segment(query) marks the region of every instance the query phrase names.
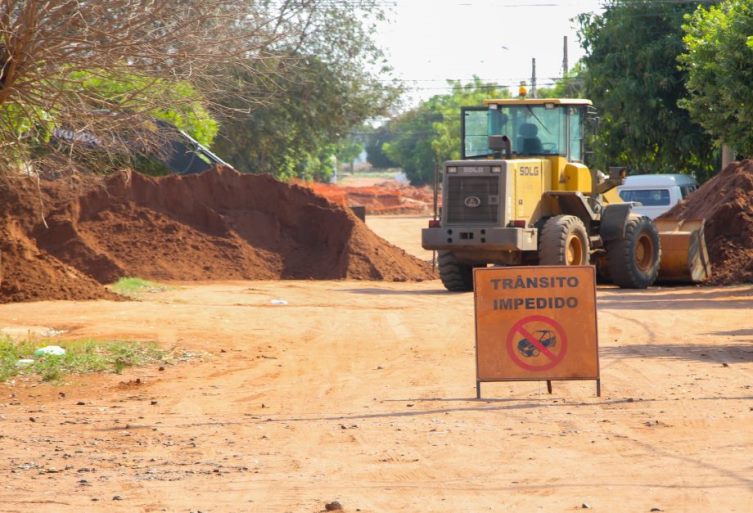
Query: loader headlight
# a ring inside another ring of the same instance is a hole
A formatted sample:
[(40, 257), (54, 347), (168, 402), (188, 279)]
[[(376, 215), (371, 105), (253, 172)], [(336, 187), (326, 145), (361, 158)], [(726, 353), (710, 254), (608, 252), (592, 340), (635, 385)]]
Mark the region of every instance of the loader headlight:
[(447, 168), (447, 172), (452, 174), (457, 173), (457, 167), (453, 166), (451, 166)]

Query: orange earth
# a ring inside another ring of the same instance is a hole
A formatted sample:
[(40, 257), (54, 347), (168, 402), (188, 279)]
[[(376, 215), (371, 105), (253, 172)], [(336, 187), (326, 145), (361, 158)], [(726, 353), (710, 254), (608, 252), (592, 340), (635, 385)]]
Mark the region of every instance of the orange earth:
[[(337, 500), (346, 512), (508, 512), (569, 512), (582, 509), (605, 512), (753, 512), (753, 330), (750, 323), (753, 287), (654, 289), (642, 292), (603, 288), (597, 293), (603, 397), (595, 397), (593, 382), (555, 383), (552, 396), (542, 382), (483, 385), (483, 400), (475, 400), (473, 295), (446, 293), (438, 281), (395, 283), (352, 281), (239, 281), (233, 282), (171, 283), (168, 290), (144, 293), (138, 301), (47, 302), (0, 305), (0, 327), (17, 334), (62, 329), (62, 338), (154, 340), (163, 346), (198, 353), (199, 357), (159, 369), (155, 366), (127, 370), (121, 375), (73, 376), (58, 386), (18, 379), (0, 385), (0, 512), (176, 512), (317, 512)], [(422, 217), (372, 223), (379, 234), (415, 253)]]

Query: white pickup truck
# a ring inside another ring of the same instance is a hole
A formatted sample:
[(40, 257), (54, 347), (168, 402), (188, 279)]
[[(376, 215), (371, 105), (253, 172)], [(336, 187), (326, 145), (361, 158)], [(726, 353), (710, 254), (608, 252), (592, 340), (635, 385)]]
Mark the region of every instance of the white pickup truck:
[(630, 176), (626, 178), (623, 185), (618, 187), (618, 193), (623, 201), (641, 203), (632, 209), (636, 213), (653, 219), (661, 215), (670, 209), (677, 203), (699, 187), (694, 177), (682, 174), (648, 174)]

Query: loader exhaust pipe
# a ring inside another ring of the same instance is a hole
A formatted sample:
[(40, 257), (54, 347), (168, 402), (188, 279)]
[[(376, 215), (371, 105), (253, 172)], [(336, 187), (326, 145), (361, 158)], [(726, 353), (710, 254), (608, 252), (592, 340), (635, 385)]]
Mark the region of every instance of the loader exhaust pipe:
[(599, 196), (618, 186), (622, 185), (627, 175), (627, 168), (623, 167), (609, 167), (609, 176), (605, 176), (600, 171), (594, 170), (592, 172), (592, 196)]

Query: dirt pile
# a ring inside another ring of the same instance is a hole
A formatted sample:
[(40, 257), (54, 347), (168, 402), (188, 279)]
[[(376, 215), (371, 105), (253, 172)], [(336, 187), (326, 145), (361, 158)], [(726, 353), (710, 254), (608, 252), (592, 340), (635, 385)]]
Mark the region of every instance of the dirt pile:
[(430, 214), (433, 210), (433, 193), (429, 187), (416, 187), (389, 181), (368, 186), (346, 186), (308, 182), (304, 182), (300, 184), (313, 190), (318, 194), (337, 204), (344, 206), (365, 206), (367, 214), (374, 215), (405, 214)]
[(706, 218), (705, 237), (712, 266), (712, 275), (709, 284), (724, 285), (747, 282), (753, 282), (753, 159), (731, 164), (667, 213), (661, 218), (690, 219)]
[[(229, 169), (220, 169), (199, 175), (177, 176), (155, 179), (128, 171), (74, 185), (57, 182), (42, 182), (39, 189), (32, 179), (21, 180), (0, 190), (3, 283), (0, 287), (0, 301), (109, 297), (102, 285), (127, 275), (159, 280), (264, 279), (363, 279), (397, 281), (420, 280), (433, 277), (429, 266), (376, 236), (348, 210), (333, 204), (305, 188), (281, 183), (268, 176), (241, 174)], [(40, 202), (46, 206), (41, 213)]]
[(39, 248), (33, 233), (44, 226), (46, 216), (42, 205), (51, 206), (57, 202), (75, 200), (78, 194), (70, 182), (55, 184), (51, 187), (39, 188), (36, 181), (26, 177), (5, 177), (0, 183), (0, 302), (12, 302), (42, 300), (88, 299), (116, 298), (94, 279)]

